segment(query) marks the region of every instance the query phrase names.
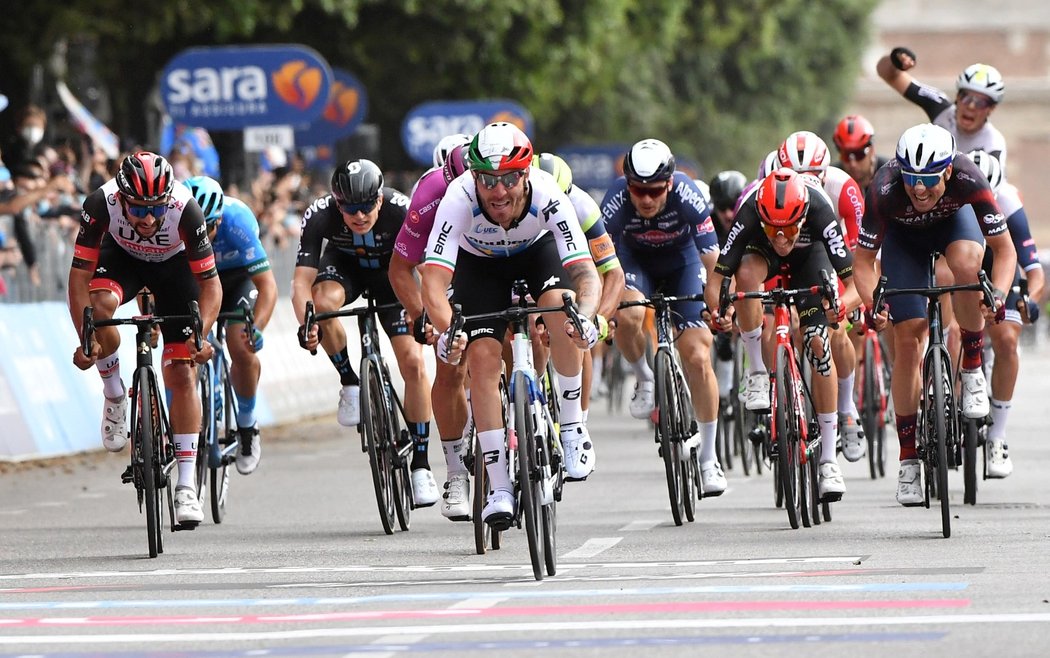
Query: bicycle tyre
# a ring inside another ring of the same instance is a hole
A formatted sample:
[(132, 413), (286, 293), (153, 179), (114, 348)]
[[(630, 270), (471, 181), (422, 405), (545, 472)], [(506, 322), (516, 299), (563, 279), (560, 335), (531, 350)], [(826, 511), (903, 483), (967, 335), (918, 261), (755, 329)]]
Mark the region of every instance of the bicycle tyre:
[[(942, 533), (945, 538), (951, 537), (950, 505), (948, 487), (948, 458), (947, 447), (948, 439), (946, 417), (948, 395), (951, 395), (950, 384), (946, 379), (945, 363), (948, 356), (939, 350), (933, 354), (932, 373), (932, 395), (930, 400), (933, 406), (929, 411), (932, 416), (935, 446), (935, 453), (932, 457), (935, 461), (938, 497), (940, 502)], [(948, 383), (948, 391), (944, 388)]]
[(138, 467), (141, 473), (141, 480), (146, 511), (146, 518), (149, 558), (156, 558), (162, 549), (159, 529), (160, 519), (159, 493), (157, 488), (155, 445), (155, 413), (152, 386), (147, 369), (140, 369), (137, 374), (136, 390), (138, 409), (138, 425), (134, 442), (138, 445), (140, 461)]
[(217, 430), (214, 414), (212, 408), (214, 404), (213, 396), (213, 384), (211, 378), (211, 362), (197, 366), (198, 378), (198, 391), (201, 408), (201, 428), (198, 436), (195, 466), (195, 483), (199, 502), (203, 508), (208, 491), (209, 457), (209, 451), (214, 439), (214, 434)]
[(542, 497), (538, 480), (535, 476), (535, 430), (530, 397), (530, 382), (523, 373), (519, 372), (514, 375), (513, 397), (514, 401), (514, 420), (517, 442), (518, 496), (534, 577), (538, 581), (543, 579), (545, 566), (539, 516)]
[(776, 439), (778, 451), (780, 489), (791, 528), (798, 529), (802, 520), (799, 477), (800, 469), (798, 449), (799, 428), (792, 397), (793, 386), (788, 376), (790, 355), (784, 346), (778, 346), (776, 352), (774, 385), (775, 389), (773, 419), (776, 429)]
[(820, 525), (822, 521), (821, 506), (819, 491), (819, 487), (815, 484), (819, 482), (819, 470), (818, 459), (815, 455), (809, 457), (806, 466), (809, 480), (814, 484), (809, 487), (809, 511), (811, 514), (811, 522), (812, 526), (816, 526)]
[(366, 445), (378, 508), (384, 532), (389, 535), (393, 534), (396, 513), (394, 499), (394, 483), (391, 476), (391, 466), (389, 452), (386, 448), (390, 440), (388, 435), (390, 426), (387, 407), (384, 398), (383, 384), (375, 363), (368, 358), (361, 362), (361, 407), (362, 413), (360, 429)]
[[(554, 436), (551, 432), (552, 424), (544, 434), (544, 441), (539, 444), (540, 450), (538, 454), (540, 467), (539, 474), (544, 479), (551, 478), (546, 484), (541, 482), (541, 517), (543, 538), (544, 558), (547, 576), (554, 576), (557, 572), (557, 504), (559, 496), (554, 492), (557, 486), (553, 469), (558, 466), (554, 457), (555, 453)], [(546, 494), (544, 490), (548, 485), (551, 489), (550, 501), (546, 503)]]
[(472, 522), (474, 530), (475, 548), (477, 554), (484, 555), (490, 544), (490, 528), (482, 519), (482, 512), (486, 501), (487, 489), (487, 475), (478, 440), (476, 434), (472, 433), (471, 440), (472, 444), (471, 453), (469, 457), (473, 479), (472, 498)]
[(718, 459), (724, 470), (729, 471), (734, 470), (734, 463), (733, 454), (735, 446), (731, 432), (727, 431), (729, 426), (720, 400), (717, 418), (715, 440), (716, 438), (716, 459)]
[(230, 470), (230, 457), (222, 455), (228, 446), (235, 443), (239, 444), (239, 438), (235, 421), (236, 414), (235, 399), (226, 363), (224, 359), (220, 362), (223, 369), (220, 374), (223, 388), (223, 402), (222, 433), (215, 436), (218, 443), (217, 450), (219, 454), (218, 465), (210, 469), (211, 490), (210, 501), (213, 521), (217, 524), (222, 523), (226, 513), (226, 507), (231, 477)]
[[(385, 445), (389, 463), (395, 512), (399, 528), (403, 531), (409, 531), (411, 522), (411, 513), (414, 508), (414, 501), (411, 482), (410, 463), (413, 440), (406, 429), (401, 428), (399, 410), (389, 386), (385, 386), (383, 399), (385, 403), (389, 425), (388, 440)], [(389, 372), (382, 367), (383, 382), (390, 382)], [(409, 453), (401, 457), (401, 447), (407, 443), (409, 447)]]
[(881, 407), (876, 380), (877, 372), (875, 350), (876, 341), (869, 335), (865, 340), (862, 376), (860, 413), (862, 426), (867, 441), (869, 473), (871, 479), (878, 479), (878, 440), (877, 435), (880, 422), (878, 416), (881, 412)]
[(979, 435), (978, 420), (965, 418), (961, 422), (962, 427), (963, 449), (964, 493), (964, 504), (975, 505), (978, 487), (977, 470)]
[(667, 486), (672, 515), (675, 525), (680, 527), (683, 523), (684, 509), (681, 463), (677, 448), (680, 444), (681, 437), (675, 436), (680, 424), (672, 365), (672, 356), (665, 351), (659, 349), (654, 357), (655, 387), (655, 395), (658, 413), (658, 421), (656, 431), (662, 459), (664, 463)]

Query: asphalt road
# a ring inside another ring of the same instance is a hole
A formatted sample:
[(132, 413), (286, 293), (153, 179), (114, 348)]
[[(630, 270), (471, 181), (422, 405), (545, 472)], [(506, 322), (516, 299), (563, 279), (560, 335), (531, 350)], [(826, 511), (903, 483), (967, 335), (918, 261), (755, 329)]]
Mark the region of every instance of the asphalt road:
[[(895, 478), (871, 481), (865, 463), (845, 464), (848, 492), (833, 508), (834, 521), (809, 529), (790, 530), (785, 512), (773, 508), (770, 474), (746, 478), (732, 470), (727, 495), (701, 501), (697, 522), (673, 526), (660, 461), (647, 427), (639, 421), (592, 412), (591, 431), (598, 449), (598, 470), (587, 482), (568, 484), (559, 512), (559, 572), (540, 583), (533, 579), (523, 532), (506, 533), (502, 550), (475, 554), (471, 524), (447, 522), (435, 508), (415, 510), (410, 531), (386, 536), (380, 525), (367, 463), (355, 433), (335, 425), (334, 417), (264, 433), (264, 457), (257, 474), (233, 479), (227, 521), (165, 536), (165, 553), (148, 560), (144, 517), (138, 513), (131, 488), (118, 483), (126, 456), (95, 454), (46, 463), (0, 466), (0, 656), (393, 656), (409, 653), (436, 655), (649, 656), (693, 655), (712, 645), (736, 655), (883, 656), (889, 651), (933, 657), (986, 656), (1045, 656), (1050, 630), (1050, 451), (1047, 447), (1050, 347), (1025, 349), (1009, 441), (1016, 472), (1007, 480), (982, 482), (977, 507), (963, 506), (961, 473), (952, 473), (953, 537), (942, 539), (937, 509), (901, 508), (894, 501)], [(444, 475), (443, 459), (433, 451), (439, 477)]]

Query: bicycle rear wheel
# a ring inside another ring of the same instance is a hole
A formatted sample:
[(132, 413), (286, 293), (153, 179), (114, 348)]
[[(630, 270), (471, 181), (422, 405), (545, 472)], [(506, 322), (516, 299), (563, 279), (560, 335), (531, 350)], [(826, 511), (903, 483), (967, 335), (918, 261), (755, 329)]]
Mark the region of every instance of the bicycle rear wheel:
[(879, 430), (881, 409), (876, 368), (876, 341), (871, 335), (865, 339), (862, 378), (860, 412), (862, 425), (867, 443), (869, 471), (871, 479), (879, 478), (878, 466), (879, 458), (878, 452), (880, 449), (877, 435)]
[(684, 476), (681, 468), (682, 462), (679, 452), (682, 437), (677, 434), (681, 424), (672, 365), (672, 356), (663, 350), (658, 350), (654, 357), (655, 385), (655, 393), (658, 412), (657, 435), (660, 447), (660, 453), (664, 463), (669, 498), (673, 520), (676, 526), (682, 526), (684, 513), (683, 488), (682, 480)]
[(801, 471), (799, 457), (800, 426), (793, 400), (794, 383), (789, 374), (791, 356), (785, 347), (778, 345), (775, 359), (776, 369), (774, 380), (775, 393), (774, 398), (773, 422), (776, 429), (776, 438), (778, 454), (780, 490), (791, 528), (798, 529), (803, 516), (803, 500), (800, 476)]
[(156, 465), (158, 459), (154, 452), (155, 446), (155, 432), (160, 430), (159, 411), (156, 407), (155, 393), (147, 369), (139, 369), (136, 382), (137, 412), (137, 426), (133, 442), (138, 449), (137, 467), (140, 471), (146, 515), (149, 557), (154, 558), (162, 551), (160, 497), (156, 479), (157, 473)]
[(951, 393), (950, 382), (947, 378), (951, 370), (944, 369), (948, 358), (944, 351), (938, 350), (932, 356), (932, 362), (928, 380), (925, 385), (930, 393), (926, 401), (933, 406), (926, 409), (932, 422), (933, 446), (927, 445), (927, 451), (933, 449), (933, 454), (927, 454), (926, 459), (933, 459), (936, 472), (938, 496), (940, 500), (942, 531), (944, 538), (951, 536), (951, 525), (948, 483), (948, 451), (947, 446), (949, 438), (946, 414), (949, 412), (948, 397)]
[(377, 503), (383, 528), (386, 534), (393, 534), (395, 519), (394, 485), (390, 452), (387, 448), (390, 442), (390, 421), (384, 395), (383, 384), (376, 364), (368, 358), (362, 361), (361, 376), (361, 404), (362, 414), (360, 428), (368, 453)]
[(536, 476), (535, 428), (529, 391), (529, 382), (525, 375), (519, 372), (514, 374), (514, 419), (517, 443), (519, 499), (534, 576), (536, 580), (543, 580), (545, 565), (539, 518), (542, 501), (542, 493), (539, 480)]

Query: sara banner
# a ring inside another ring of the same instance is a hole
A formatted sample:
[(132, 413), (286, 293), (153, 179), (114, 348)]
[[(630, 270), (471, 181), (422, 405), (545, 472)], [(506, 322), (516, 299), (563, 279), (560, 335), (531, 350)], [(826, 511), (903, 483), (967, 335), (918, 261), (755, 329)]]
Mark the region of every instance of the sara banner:
[(413, 108), (404, 119), (401, 132), (403, 145), (407, 153), (420, 165), (429, 167), (432, 163), (433, 149), (443, 137), (458, 133), (473, 135), (492, 122), (505, 121), (516, 125), (531, 137), (533, 126), (533, 120), (530, 113), (518, 103), (503, 99), (470, 101), (438, 101), (424, 103)]
[(368, 109), (368, 96), (364, 86), (351, 72), (338, 68), (332, 68), (334, 79), (327, 102), (321, 114), (310, 123), (308, 127), (297, 129), (295, 133), (295, 142), (297, 146), (330, 146), (340, 139), (353, 133), (366, 117)]
[(573, 173), (573, 183), (581, 188), (589, 190), (605, 190), (619, 177), (623, 175), (623, 159), (630, 146), (629, 144), (606, 144), (582, 146), (574, 145), (566, 146), (554, 151), (566, 161)]
[(332, 85), (332, 73), (328, 63), (315, 51), (302, 45), (273, 45), (267, 46), (206, 47), (185, 50), (170, 61), (162, 73), (161, 93), (168, 113), (174, 121), (208, 129), (236, 130), (251, 126), (309, 124), (322, 113), (328, 101)]
[(120, 153), (119, 138), (89, 111), (72, 93), (63, 81), (59, 81), (56, 86), (59, 97), (66, 108), (78, 129), (92, 139), (93, 143), (104, 151), (108, 158), (115, 159), (119, 157)]

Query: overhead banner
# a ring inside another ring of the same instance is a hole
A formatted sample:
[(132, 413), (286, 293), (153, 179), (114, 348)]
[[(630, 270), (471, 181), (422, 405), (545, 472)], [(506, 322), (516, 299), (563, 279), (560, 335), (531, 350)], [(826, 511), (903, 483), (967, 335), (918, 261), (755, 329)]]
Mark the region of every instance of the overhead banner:
[(631, 146), (627, 144), (605, 144), (603, 145), (570, 145), (558, 149), (555, 153), (564, 159), (572, 171), (574, 184), (581, 188), (589, 190), (605, 190), (618, 178), (623, 175), (623, 158)]
[(332, 83), (332, 72), (327, 62), (315, 50), (299, 45), (274, 45), (268, 46), (205, 47), (185, 50), (170, 61), (162, 73), (161, 93), (168, 113), (174, 121), (210, 129), (236, 130), (251, 126), (294, 125), (309, 124), (322, 113), (328, 101)]
[(340, 68), (332, 68), (334, 79), (327, 102), (321, 114), (310, 123), (308, 127), (297, 127), (295, 134), (295, 142), (297, 146), (325, 146), (330, 145), (342, 138), (351, 135), (366, 118), (368, 109), (368, 98), (365, 86), (350, 72)]
[(516, 102), (503, 99), (468, 101), (440, 101), (424, 103), (413, 108), (404, 119), (401, 130), (403, 146), (412, 159), (422, 166), (431, 166), (434, 148), (443, 137), (458, 133), (474, 135), (489, 123), (505, 121), (516, 125), (531, 137), (533, 128), (533, 120), (530, 113)]

